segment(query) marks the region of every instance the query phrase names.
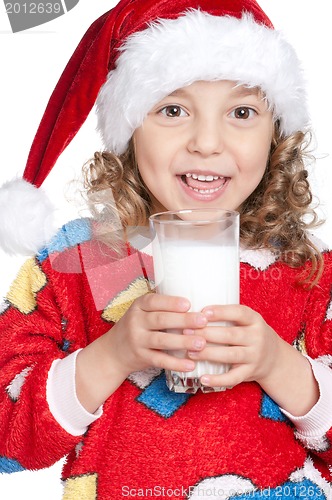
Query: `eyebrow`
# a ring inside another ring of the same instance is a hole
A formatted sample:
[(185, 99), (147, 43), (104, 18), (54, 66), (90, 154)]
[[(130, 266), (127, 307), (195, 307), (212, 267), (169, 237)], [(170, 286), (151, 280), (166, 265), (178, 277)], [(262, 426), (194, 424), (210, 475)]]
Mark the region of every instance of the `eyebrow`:
[(168, 95), (171, 96), (177, 97), (182, 96), (187, 94), (186, 90), (184, 88), (181, 88), (177, 89)]

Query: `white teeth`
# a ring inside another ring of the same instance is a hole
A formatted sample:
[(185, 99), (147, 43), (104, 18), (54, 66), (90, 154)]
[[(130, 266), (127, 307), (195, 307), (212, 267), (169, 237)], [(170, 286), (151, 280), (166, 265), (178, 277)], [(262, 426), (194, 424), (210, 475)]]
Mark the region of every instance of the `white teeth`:
[(186, 176), (188, 178), (192, 177), (193, 179), (198, 180), (204, 182), (211, 182), (214, 180), (222, 179), (224, 177), (222, 176), (216, 176), (210, 175), (204, 176), (206, 175), (199, 175), (192, 173), (187, 173)]
[(187, 184), (189, 188), (190, 189), (198, 193), (203, 194), (211, 194), (216, 192), (223, 188), (225, 184), (227, 179), (223, 176), (222, 175), (218, 176), (208, 175), (207, 176), (200, 174), (198, 175), (194, 173), (185, 173), (187, 174), (182, 174), (185, 175), (187, 179), (188, 178), (192, 178), (199, 181), (204, 182), (211, 182), (215, 180), (221, 179), (223, 181), (221, 185), (219, 187), (211, 189), (201, 189), (192, 187)]
[(213, 181), (213, 176), (209, 176), (199, 175), (198, 178), (199, 181)]
[(220, 186), (219, 188), (211, 189), (203, 190), (205, 189), (189, 188), (195, 191), (196, 192), (203, 194), (208, 194), (216, 192), (222, 188)]

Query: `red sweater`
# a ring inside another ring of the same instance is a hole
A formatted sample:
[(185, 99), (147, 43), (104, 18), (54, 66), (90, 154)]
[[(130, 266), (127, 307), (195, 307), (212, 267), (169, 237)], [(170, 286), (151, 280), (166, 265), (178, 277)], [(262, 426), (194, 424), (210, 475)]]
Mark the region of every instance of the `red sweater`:
[[(88, 221), (83, 220), (66, 225), (48, 248), (24, 265), (8, 294), (0, 315), (0, 471), (7, 472), (48, 467), (67, 454), (68, 458), (63, 473), (65, 484), (64, 499), (82, 499), (115, 500), (125, 498), (258, 498), (332, 498), (331, 468), (332, 460), (332, 430), (297, 429), (256, 383), (243, 383), (227, 391), (209, 394), (186, 395), (173, 393), (167, 389), (163, 372), (152, 370), (131, 375), (104, 404), (103, 413), (81, 436), (73, 436), (63, 429), (50, 411), (46, 397), (48, 374), (54, 360), (63, 358), (85, 346), (104, 333), (122, 316), (135, 298), (148, 290), (147, 281), (152, 275), (152, 257), (131, 249), (132, 254), (121, 259), (103, 245), (92, 240)], [(255, 309), (282, 338), (313, 359), (317, 358), (327, 366), (332, 364), (332, 253), (324, 251), (325, 269), (319, 284), (309, 291), (297, 285), (299, 270), (275, 261), (268, 251), (246, 251), (241, 262), (241, 303)]]

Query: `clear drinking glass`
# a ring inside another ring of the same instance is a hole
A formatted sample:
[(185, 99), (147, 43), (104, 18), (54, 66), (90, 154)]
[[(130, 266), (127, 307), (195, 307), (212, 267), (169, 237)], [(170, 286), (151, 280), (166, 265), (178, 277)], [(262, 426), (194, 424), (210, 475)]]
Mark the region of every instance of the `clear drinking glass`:
[[(187, 297), (191, 304), (191, 311), (198, 312), (208, 305), (219, 304), (239, 304), (239, 212), (219, 209), (191, 209), (185, 210), (159, 213), (150, 217), (150, 226), (152, 233), (152, 248), (154, 265), (155, 281), (158, 293)], [(166, 371), (166, 378), (169, 389), (182, 393), (194, 393), (200, 388), (203, 392), (224, 391), (223, 387), (212, 388), (200, 385), (200, 377), (205, 374), (221, 374), (230, 369), (228, 365), (203, 361), (197, 361), (195, 370), (188, 372)], [(174, 356), (185, 357), (185, 351), (174, 351)], [(226, 326), (225, 322), (212, 322), (208, 324)], [(181, 330), (168, 330), (173, 333), (183, 334)]]

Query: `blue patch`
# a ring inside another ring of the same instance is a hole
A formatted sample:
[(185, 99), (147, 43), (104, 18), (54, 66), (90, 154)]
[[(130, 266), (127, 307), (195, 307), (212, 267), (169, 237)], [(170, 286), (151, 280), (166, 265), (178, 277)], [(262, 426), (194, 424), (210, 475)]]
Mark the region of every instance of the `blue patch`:
[(62, 344), (61, 349), (63, 352), (67, 352), (69, 349), (71, 344), (69, 340), (65, 339), (64, 339)]
[(283, 414), (278, 406), (268, 395), (264, 393), (263, 396), (261, 405), (260, 414), (262, 417), (276, 421), (283, 422), (287, 422), (289, 421), (285, 415)]
[(185, 404), (190, 397), (191, 396), (187, 394), (175, 393), (167, 388), (165, 375), (163, 372), (161, 375), (154, 379), (152, 383), (137, 397), (137, 401), (142, 403), (149, 408), (165, 418), (171, 417), (181, 406)]
[(68, 248), (73, 247), (81, 243), (91, 240), (92, 235), (91, 228), (91, 220), (86, 218), (84, 219), (78, 219), (71, 221), (64, 225), (52, 239), (48, 245), (39, 251), (37, 258), (39, 262), (43, 262), (50, 254), (61, 252)]
[(305, 480), (298, 482), (287, 482), (275, 488), (268, 488), (239, 495), (235, 495), (229, 498), (234, 498), (237, 500), (243, 499), (244, 500), (249, 498), (257, 500), (267, 498), (270, 500), (302, 500), (306, 499), (315, 500), (326, 500), (326, 497), (324, 493), (316, 484), (306, 478)]
[(24, 471), (25, 469), (18, 461), (4, 457), (0, 456), (0, 473), (12, 473)]
[(38, 253), (36, 257), (39, 262), (41, 263), (45, 261), (47, 259), (48, 255), (48, 249), (45, 247), (44, 246)]

